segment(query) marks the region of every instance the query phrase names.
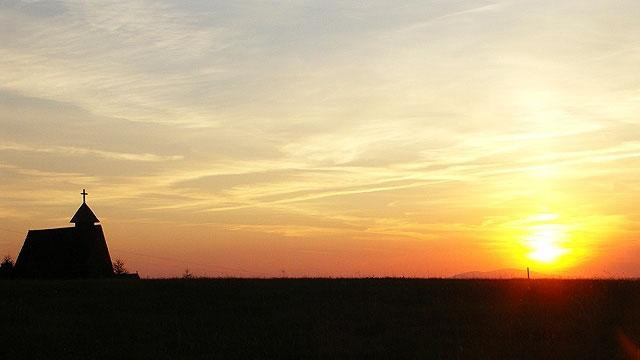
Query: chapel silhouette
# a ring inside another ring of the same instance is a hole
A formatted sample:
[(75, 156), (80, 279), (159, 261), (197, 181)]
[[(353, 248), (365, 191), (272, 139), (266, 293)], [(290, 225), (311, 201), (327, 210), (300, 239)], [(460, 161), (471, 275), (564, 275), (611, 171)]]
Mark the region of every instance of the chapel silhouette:
[(82, 189), (83, 202), (70, 221), (76, 226), (71, 227), (35, 230), (29, 230), (21, 250), (16, 261), (14, 274), (19, 277), (38, 278), (96, 278), (113, 276), (113, 272), (111, 260), (103, 231), (98, 219), (86, 202), (86, 191)]

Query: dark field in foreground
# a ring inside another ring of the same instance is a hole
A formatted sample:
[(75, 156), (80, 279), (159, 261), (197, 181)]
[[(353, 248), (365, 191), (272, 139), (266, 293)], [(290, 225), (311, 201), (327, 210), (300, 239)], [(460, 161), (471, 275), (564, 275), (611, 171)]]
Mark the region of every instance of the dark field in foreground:
[(640, 339), (640, 281), (548, 280), (430, 280), (408, 279), (275, 279), (267, 280), (210, 279), (206, 280), (0, 281), (0, 359), (42, 358), (122, 359), (229, 358), (440, 358), (585, 359), (636, 358), (640, 353), (634, 346)]

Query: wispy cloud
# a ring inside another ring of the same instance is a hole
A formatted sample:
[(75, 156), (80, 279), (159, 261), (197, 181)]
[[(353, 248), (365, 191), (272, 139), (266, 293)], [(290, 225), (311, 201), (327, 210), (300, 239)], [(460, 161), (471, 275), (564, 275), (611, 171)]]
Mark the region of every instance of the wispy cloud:
[(461, 17), (467, 15), (481, 15), (488, 12), (496, 12), (503, 8), (504, 3), (491, 3), (478, 6), (471, 6), (467, 8), (460, 10), (455, 10), (452, 12), (445, 13), (445, 14), (436, 16), (427, 20), (417, 22), (406, 27), (404, 27), (399, 31), (407, 32), (419, 30), (427, 26), (432, 26), (440, 22), (457, 17)]
[(16, 144), (9, 144), (5, 143), (0, 145), (0, 151), (7, 150), (46, 153), (55, 153), (73, 156), (81, 156), (85, 155), (96, 156), (110, 159), (130, 161), (153, 162), (164, 161), (181, 160), (183, 157), (179, 155), (167, 156), (163, 156), (146, 153), (137, 154), (131, 153), (123, 153), (106, 151), (94, 149), (61, 146), (53, 147), (43, 147), (39, 148)]

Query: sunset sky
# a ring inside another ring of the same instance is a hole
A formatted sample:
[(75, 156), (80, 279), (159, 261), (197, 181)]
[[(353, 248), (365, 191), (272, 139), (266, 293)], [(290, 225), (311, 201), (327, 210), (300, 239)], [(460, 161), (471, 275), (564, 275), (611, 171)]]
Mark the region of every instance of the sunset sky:
[(86, 187), (89, 204), (103, 224), (112, 258), (118, 258), (143, 276), (180, 276), (186, 268), (198, 276), (447, 276), (466, 271), (532, 267), (535, 271), (566, 276), (640, 276), (640, 2), (636, 0), (568, 1), (144, 1), (28, 1), (0, 0), (0, 255), (17, 256), (28, 229), (65, 226), (82, 201), (80, 193)]

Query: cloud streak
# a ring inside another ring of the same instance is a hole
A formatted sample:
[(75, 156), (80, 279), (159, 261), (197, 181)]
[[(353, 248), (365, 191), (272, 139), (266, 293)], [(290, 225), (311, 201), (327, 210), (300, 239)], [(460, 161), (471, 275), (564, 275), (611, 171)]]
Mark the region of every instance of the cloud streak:
[(0, 145), (0, 151), (6, 150), (10, 150), (22, 152), (51, 153), (61, 154), (71, 156), (81, 156), (85, 155), (101, 157), (111, 159), (129, 161), (152, 162), (181, 160), (183, 157), (179, 155), (166, 156), (162, 156), (154, 154), (144, 153), (140, 154), (112, 152), (94, 149), (61, 146), (53, 147), (46, 147), (38, 148), (17, 144), (5, 143)]

